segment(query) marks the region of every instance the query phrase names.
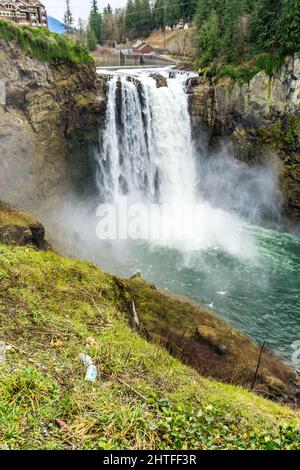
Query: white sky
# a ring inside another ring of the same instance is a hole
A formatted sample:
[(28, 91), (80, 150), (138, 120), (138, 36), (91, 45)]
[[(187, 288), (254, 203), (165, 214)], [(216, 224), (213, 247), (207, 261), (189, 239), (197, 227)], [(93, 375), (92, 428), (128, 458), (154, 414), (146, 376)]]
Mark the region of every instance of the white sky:
[[(91, 0), (71, 0), (72, 11), (76, 25), (79, 17), (86, 20), (89, 15)], [(61, 21), (63, 20), (65, 9), (65, 0), (41, 0), (45, 5), (49, 15), (52, 16)], [(126, 4), (126, 0), (98, 0), (98, 5), (101, 11), (109, 2), (113, 9), (115, 8), (123, 6)]]

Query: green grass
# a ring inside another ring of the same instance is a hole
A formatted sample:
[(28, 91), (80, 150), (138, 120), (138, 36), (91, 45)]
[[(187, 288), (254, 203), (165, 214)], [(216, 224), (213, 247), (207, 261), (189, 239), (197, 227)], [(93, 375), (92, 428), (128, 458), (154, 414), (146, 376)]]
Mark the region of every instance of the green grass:
[(256, 57), (256, 65), (259, 70), (261, 70), (265, 71), (267, 75), (272, 76), (274, 73), (279, 71), (283, 65), (285, 61), (285, 56), (281, 55), (276, 55), (265, 53), (261, 54)]
[(268, 127), (263, 127), (258, 130), (258, 135), (259, 139), (262, 143), (273, 144), (275, 148), (286, 150), (295, 145), (295, 146), (299, 145), (300, 133), (300, 117), (292, 114), (288, 114), (283, 122), (278, 121), (272, 124)]
[(229, 64), (230, 65), (223, 66), (217, 69), (216, 76), (218, 78), (225, 77), (223, 76), (228, 76), (237, 81), (239, 81), (249, 83), (252, 78), (259, 72), (259, 67), (249, 68), (241, 66), (236, 66)]
[[(148, 343), (129, 327), (127, 314), (123, 309), (117, 281), (89, 263), (67, 259), (50, 252), (41, 252), (26, 248), (15, 248), (0, 244), (0, 340), (11, 346), (5, 364), (0, 364), (0, 446), (8, 446), (12, 449), (258, 449), (300, 449), (299, 413), (263, 399), (241, 388), (206, 379), (168, 354), (165, 350), (156, 345)], [(84, 381), (84, 368), (77, 357), (82, 351), (91, 355), (100, 372), (99, 380), (93, 385)], [(57, 419), (63, 420), (68, 427), (63, 431), (54, 424)]]
[(81, 63), (92, 62), (93, 60), (83, 45), (79, 43), (73, 43), (70, 39), (63, 35), (52, 33), (46, 28), (32, 28), (28, 26), (21, 26), (12, 22), (4, 20), (0, 20), (0, 38), (6, 39), (8, 41), (16, 41), (21, 48), (33, 57), (43, 61), (56, 62), (66, 60), (75, 63)]

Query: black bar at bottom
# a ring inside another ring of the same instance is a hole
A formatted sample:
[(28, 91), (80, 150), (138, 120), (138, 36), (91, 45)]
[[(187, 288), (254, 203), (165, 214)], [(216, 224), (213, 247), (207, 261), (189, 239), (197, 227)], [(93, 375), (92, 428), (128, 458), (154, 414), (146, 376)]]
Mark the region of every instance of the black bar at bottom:
[(209, 464), (220, 464), (223, 466), (227, 464), (266, 463), (285, 464), (299, 464), (300, 460), (300, 451), (192, 451), (1, 451), (0, 456), (1, 467), (5, 463), (21, 463), (38, 464), (46, 462), (48, 464), (54, 463), (79, 464), (86, 466), (90, 464), (111, 466), (121, 465), (127, 468), (138, 468), (146, 465), (150, 467), (154, 465), (158, 466), (171, 465), (176, 467), (181, 466), (199, 466)]

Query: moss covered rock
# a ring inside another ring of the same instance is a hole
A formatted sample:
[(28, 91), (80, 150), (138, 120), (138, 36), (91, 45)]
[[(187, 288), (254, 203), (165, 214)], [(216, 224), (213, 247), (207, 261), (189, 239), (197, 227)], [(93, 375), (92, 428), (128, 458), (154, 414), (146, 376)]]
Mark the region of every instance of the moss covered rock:
[(8, 205), (0, 202), (0, 242), (13, 245), (28, 246), (32, 246), (39, 249), (48, 249), (49, 245), (45, 238), (45, 231), (42, 224), (32, 217), (17, 210), (12, 208)]

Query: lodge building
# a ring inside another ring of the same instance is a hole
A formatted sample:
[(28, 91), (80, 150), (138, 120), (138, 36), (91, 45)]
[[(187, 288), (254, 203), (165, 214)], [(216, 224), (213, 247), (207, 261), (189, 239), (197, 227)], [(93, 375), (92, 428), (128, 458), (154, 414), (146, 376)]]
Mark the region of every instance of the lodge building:
[(0, 19), (4, 19), (13, 21), (22, 25), (26, 25), (34, 27), (48, 27), (47, 12), (44, 5), (40, 1), (34, 0), (6, 0), (0, 0)]

